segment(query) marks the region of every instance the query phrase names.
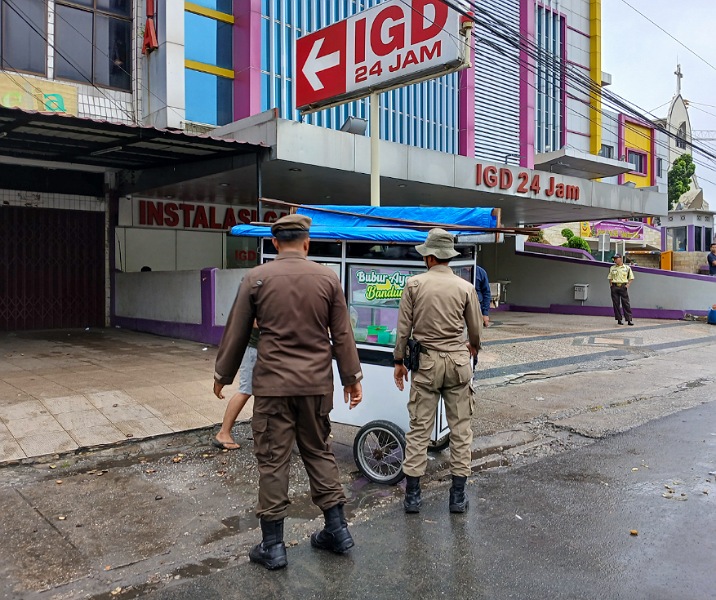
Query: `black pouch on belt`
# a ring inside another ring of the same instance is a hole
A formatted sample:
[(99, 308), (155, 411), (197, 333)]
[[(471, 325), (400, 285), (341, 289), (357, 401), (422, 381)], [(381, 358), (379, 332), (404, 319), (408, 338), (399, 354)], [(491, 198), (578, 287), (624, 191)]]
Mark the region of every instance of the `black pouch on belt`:
[(419, 357), (421, 349), (421, 344), (416, 340), (412, 339), (408, 339), (407, 344), (407, 350), (408, 350), (406, 358), (404, 362), (405, 366), (411, 371), (417, 371), (419, 368)]

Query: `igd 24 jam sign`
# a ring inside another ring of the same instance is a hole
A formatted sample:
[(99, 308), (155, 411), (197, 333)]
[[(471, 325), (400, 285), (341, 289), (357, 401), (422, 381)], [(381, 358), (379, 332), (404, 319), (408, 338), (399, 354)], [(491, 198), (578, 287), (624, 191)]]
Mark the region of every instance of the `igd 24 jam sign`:
[(298, 39), (296, 43), (296, 106), (305, 113), (366, 96), (372, 92), (392, 88), (415, 81), (439, 76), (451, 71), (469, 66), (469, 42), (461, 30), (461, 16), (440, 0), (389, 0), (351, 17)]

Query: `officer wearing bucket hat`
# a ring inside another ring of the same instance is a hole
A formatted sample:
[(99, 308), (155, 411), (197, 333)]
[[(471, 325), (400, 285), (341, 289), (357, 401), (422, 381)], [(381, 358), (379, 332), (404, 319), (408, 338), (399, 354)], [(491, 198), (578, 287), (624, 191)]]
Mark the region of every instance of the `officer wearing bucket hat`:
[(610, 285), (610, 291), (613, 304), (613, 310), (615, 319), (618, 325), (623, 325), (622, 316), (622, 312), (629, 326), (633, 326), (632, 314), (628, 289), (634, 280), (634, 275), (630, 266), (623, 264), (623, 257), (619, 254), (615, 254), (613, 257), (614, 264), (609, 268), (608, 278)]
[[(406, 436), (406, 452), (403, 468), (407, 481), (404, 508), (407, 513), (419, 513), (421, 505), (420, 477), (425, 474), (427, 463), (427, 451), (440, 396), (444, 399), (450, 432), (450, 458), (452, 478), (449, 499), (449, 512), (463, 513), (468, 509), (468, 501), (465, 496), (465, 481), (471, 470), (471, 448), (472, 438), (471, 419), (474, 407), (470, 385), (473, 373), (470, 358), (479, 351), (482, 328), (482, 317), (479, 300), (474, 286), (456, 275), (449, 266), (449, 260), (460, 254), (454, 250), (454, 236), (443, 229), (437, 228), (429, 231), (426, 241), (415, 248), (424, 258), (428, 271), (410, 278), (407, 282), (400, 301), (396, 344), (394, 352), (394, 374), (396, 386), (402, 391), (409, 374), (403, 363), (408, 340), (411, 336), (420, 343), (419, 369), (413, 372), (408, 405), (410, 429)], [(467, 324), (467, 344), (464, 332)]]
[(257, 515), (260, 519), (263, 540), (250, 551), (250, 560), (272, 570), (286, 567), (287, 559), (283, 535), (283, 525), (289, 503), (289, 469), (293, 443), (297, 443), (309, 478), (313, 502), (324, 511), (326, 527), (310, 536), (313, 547), (342, 554), (354, 545), (343, 510), (346, 500), (330, 441), (331, 422), (328, 415), (333, 406), (333, 380), (332, 359), (335, 354), (346, 403), (352, 408), (362, 400), (361, 380), (363, 376), (340, 280), (331, 269), (308, 260), (310, 217), (294, 214), (279, 219), (272, 225), (273, 243), (278, 251), (276, 260), (253, 268), (243, 280), (228, 319), (216, 359), (214, 393), (220, 398), (223, 386), (233, 381), (250, 338), (254, 318), (261, 332), (253, 378), (254, 401), (252, 426), (259, 476)]

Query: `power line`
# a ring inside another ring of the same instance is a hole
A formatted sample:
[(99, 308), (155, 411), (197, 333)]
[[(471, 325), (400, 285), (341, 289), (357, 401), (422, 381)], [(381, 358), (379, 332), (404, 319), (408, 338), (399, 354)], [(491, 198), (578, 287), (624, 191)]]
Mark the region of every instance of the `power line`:
[[(645, 121), (672, 139), (678, 139), (677, 133), (670, 131), (654, 121), (655, 115), (646, 116), (644, 109), (633, 103), (602, 87), (556, 55), (536, 45), (535, 42), (492, 14), (479, 7), (476, 2), (466, 2), (476, 13), (470, 13), (450, 0), (440, 0), (445, 4), (507, 43), (518, 51), (522, 51), (535, 61), (540, 68), (551, 69), (552, 76), (559, 77), (564, 76), (564, 83), (589, 97), (600, 98), (603, 103)], [(531, 64), (520, 57), (516, 58), (505, 54), (511, 60), (516, 61), (536, 75)], [(716, 158), (714, 154), (692, 143), (691, 145), (709, 157)], [(488, 18), (492, 24), (480, 19), (478, 14)], [(493, 47), (504, 54), (496, 44), (488, 42)]]
[(687, 46), (682, 42), (646, 15), (640, 11), (631, 4), (626, 0), (621, 0), (623, 3), (639, 14), (664, 33), (703, 62), (716, 71), (716, 67), (697, 53)]
[[(677, 135), (654, 123), (647, 117), (637, 111), (631, 110), (619, 96), (615, 95), (616, 103), (622, 109), (626, 108), (628, 112), (636, 115), (647, 124), (662, 132), (673, 139), (678, 139)], [(604, 117), (615, 123), (618, 123), (618, 119), (591, 104), (587, 101), (580, 100), (575, 97), (575, 100), (582, 102)], [(540, 67), (530, 64), (530, 62), (517, 57), (516, 61), (520, 66), (524, 66), (531, 73), (537, 75), (536, 69)], [(624, 128), (647, 140), (651, 140), (651, 137), (640, 130), (625, 122)], [(504, 56), (514, 61), (515, 57), (509, 55), (499, 46), (490, 40), (484, 39), (483, 41)], [(515, 31), (509, 26), (492, 15), (488, 14), (489, 17), (494, 20), (506, 30), (514, 35)], [(588, 120), (593, 123), (599, 125), (599, 124), (587, 115), (585, 115), (565, 105), (565, 109)], [(591, 96), (593, 91), (600, 92), (602, 87), (595, 88), (593, 80), (589, 79), (589, 84), (586, 95)], [(553, 54), (540, 49), (540, 54), (546, 55), (547, 59), (545, 62), (549, 62), (550, 57), (556, 62), (563, 64), (561, 59), (556, 59)], [(710, 165), (694, 160), (695, 164), (704, 168), (710, 171), (715, 171)], [(655, 144), (668, 151), (671, 148), (666, 143), (654, 140)], [(519, 36), (525, 45), (534, 45), (532, 42), (520, 34)], [(694, 148), (710, 157), (715, 155), (698, 147)], [(441, 0), (446, 4), (459, 12), (461, 11), (451, 4), (449, 0)], [(579, 91), (583, 92), (584, 86), (580, 91), (579, 88), (581, 86), (572, 84), (572, 86)], [(489, 26), (484, 27), (494, 33), (498, 33), (492, 28)], [(535, 91), (540, 92), (535, 85), (529, 84)], [(534, 57), (534, 52), (527, 51), (527, 54)], [(471, 17), (468, 13), (462, 11), (466, 16)], [(706, 178), (702, 177), (706, 181), (713, 183)], [(499, 35), (500, 38), (505, 39), (502, 35)]]

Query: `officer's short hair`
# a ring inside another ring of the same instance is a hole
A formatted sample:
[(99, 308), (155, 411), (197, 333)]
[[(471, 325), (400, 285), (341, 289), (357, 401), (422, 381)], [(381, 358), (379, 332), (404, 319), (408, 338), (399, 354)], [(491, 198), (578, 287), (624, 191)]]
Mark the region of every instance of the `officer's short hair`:
[(302, 240), (309, 238), (309, 232), (301, 230), (280, 230), (275, 233), (274, 236), (279, 242), (289, 243), (292, 242)]

